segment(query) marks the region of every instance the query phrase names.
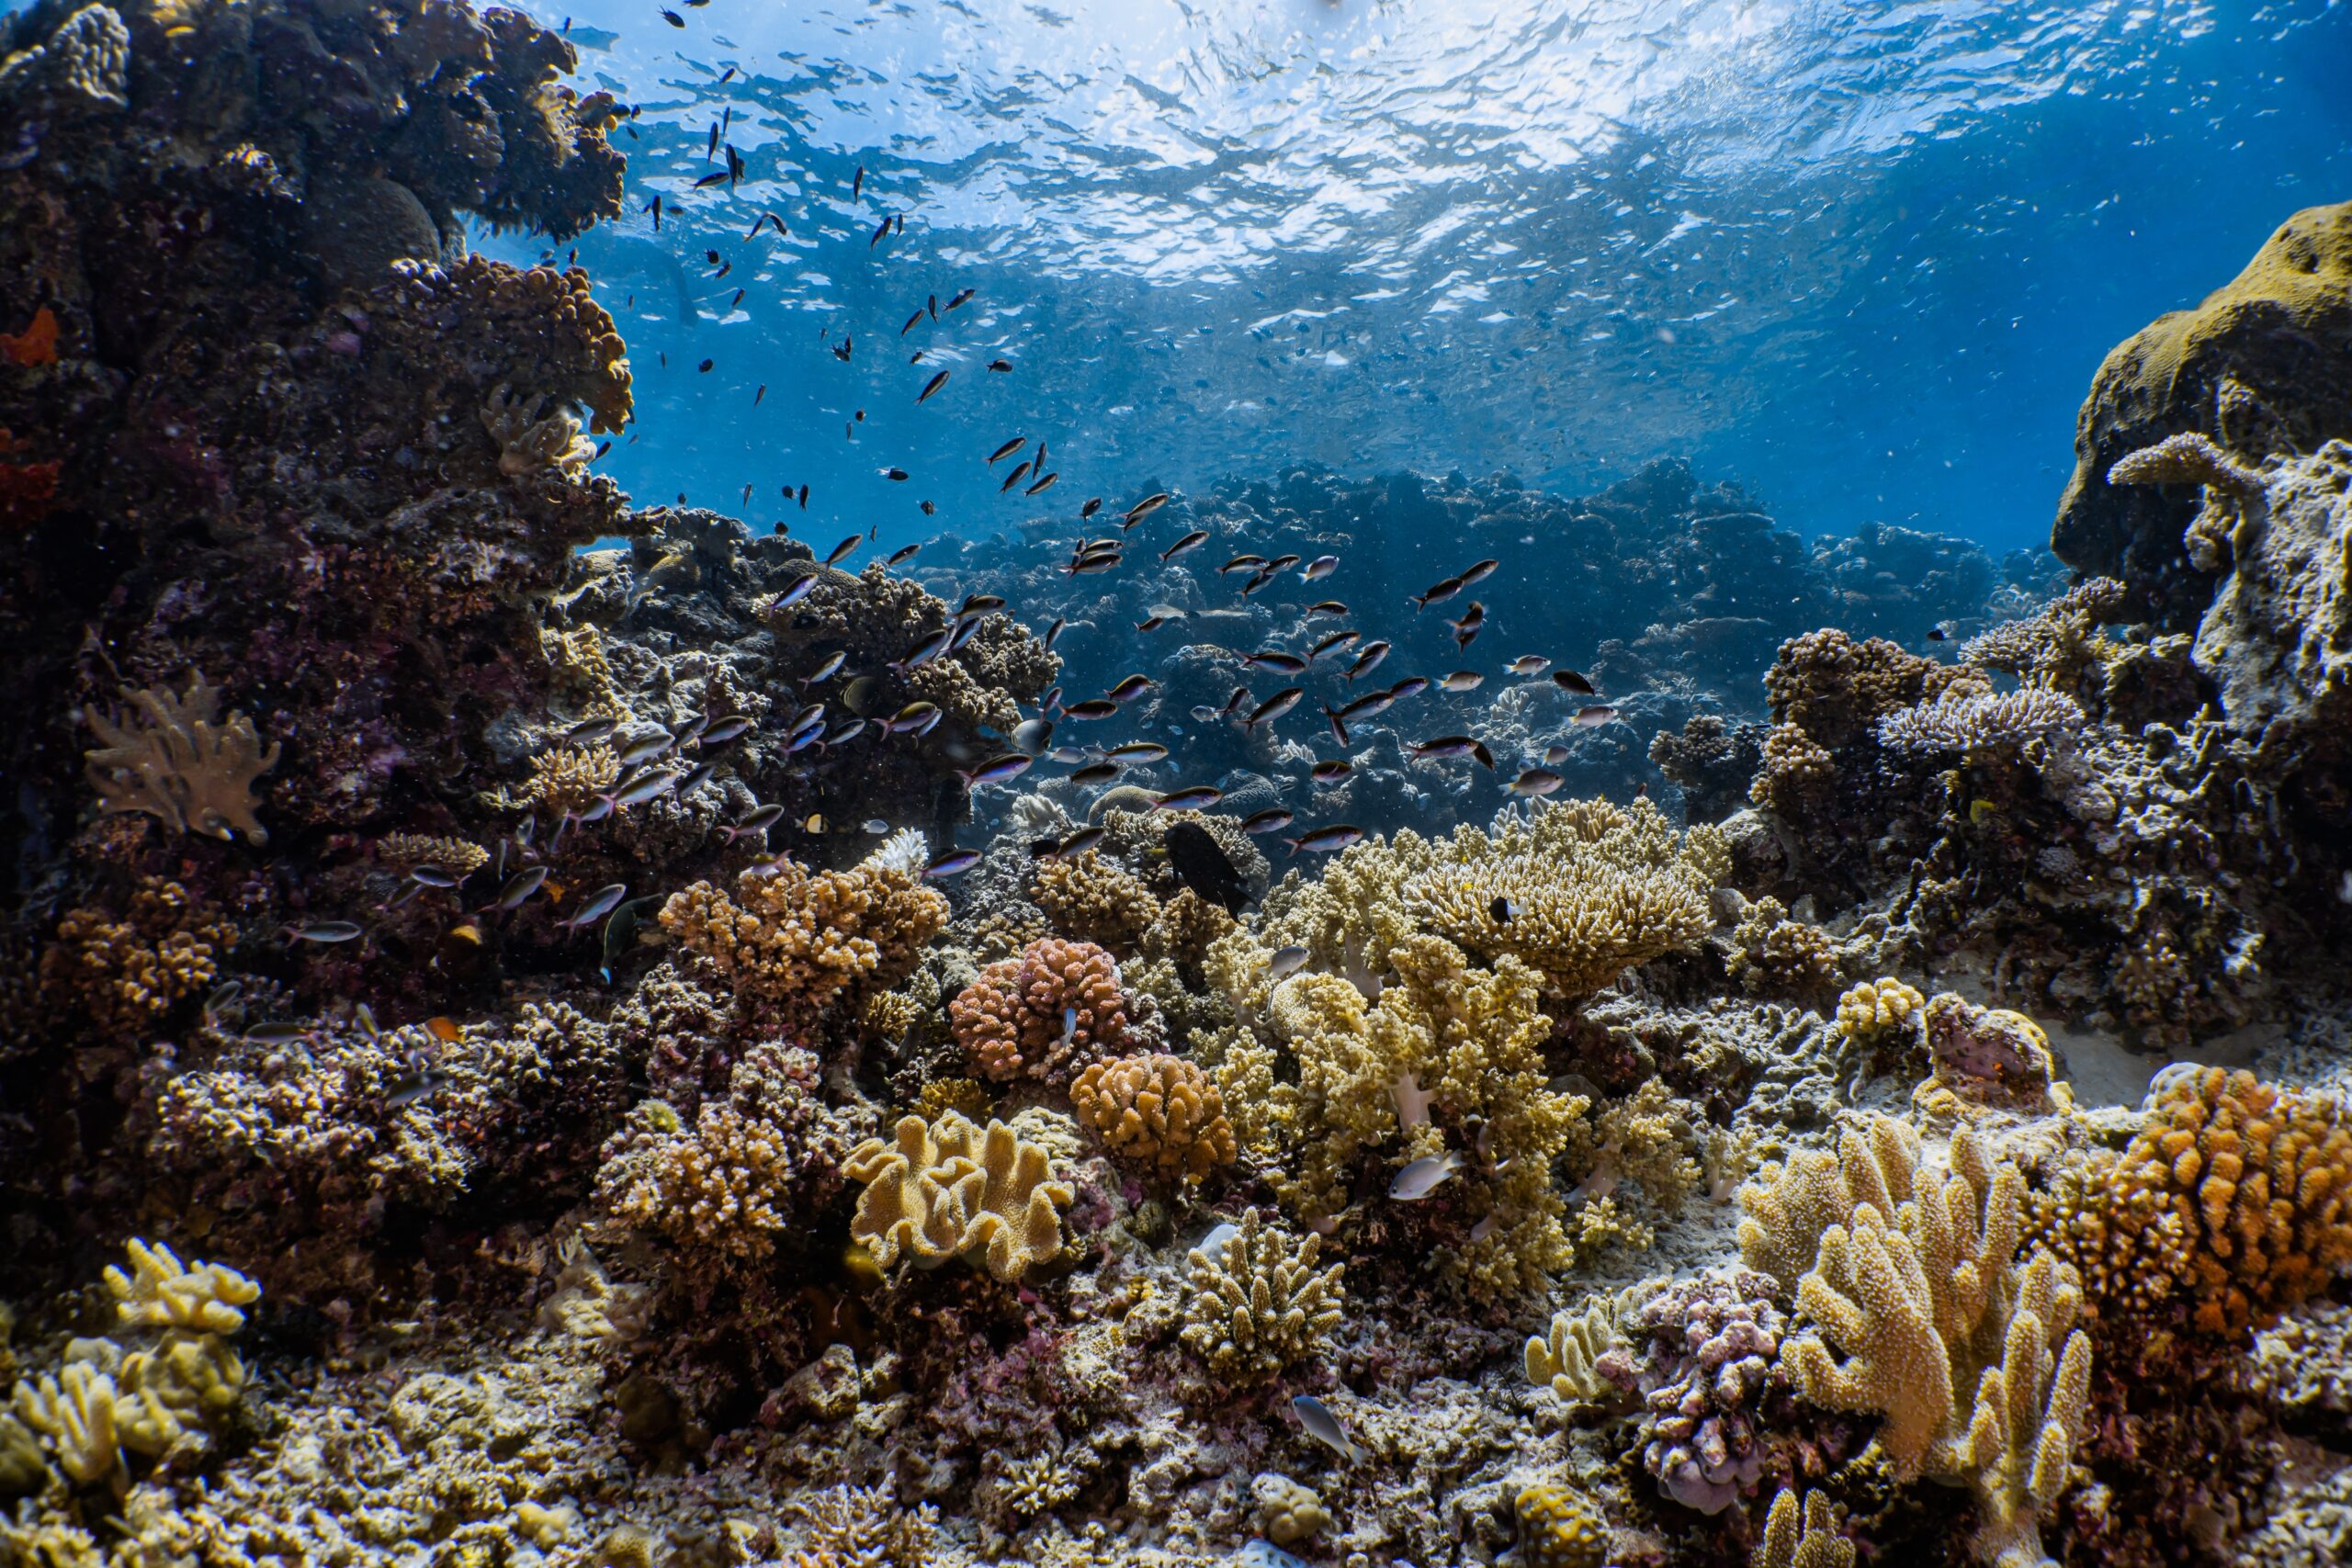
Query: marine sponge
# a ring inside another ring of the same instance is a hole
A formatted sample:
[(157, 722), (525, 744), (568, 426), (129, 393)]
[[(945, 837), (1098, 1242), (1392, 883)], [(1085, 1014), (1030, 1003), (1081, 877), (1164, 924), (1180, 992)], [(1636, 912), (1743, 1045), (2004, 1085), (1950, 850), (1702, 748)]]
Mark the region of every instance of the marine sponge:
[(1160, 903), (1138, 879), (1091, 848), (1073, 860), (1046, 862), (1039, 866), (1029, 896), (1057, 933), (1132, 956), (1139, 950), (1145, 933), (1160, 916)]
[(2150, 1266), (2189, 1303), (2188, 1322), (2201, 1334), (2236, 1338), (2324, 1290), (2352, 1257), (2352, 1138), (2342, 1107), (2327, 1100), (2265, 1084), (2246, 1073), (2208, 1068), (2173, 1072), (2153, 1096), (2150, 1122), (2115, 1161), (2086, 1167), (2037, 1208), (2037, 1229), (2061, 1255), (2078, 1258), (2100, 1310), (2143, 1311), (2163, 1297), (2147, 1287)]
[(265, 751), (252, 721), (239, 711), (220, 721), (220, 693), (198, 673), (182, 697), (165, 689), (146, 688), (121, 693), (133, 716), (88, 714), (88, 721), (105, 745), (85, 753), (90, 781), (98, 795), (101, 813), (137, 811), (154, 816), (177, 831), (200, 833), (228, 840), (240, 832), (258, 846), (269, 838), (254, 815), (260, 803), (252, 792), (254, 781), (277, 763), (282, 748), (273, 741)]
[(893, 1140), (869, 1139), (852, 1151), (844, 1174), (865, 1185), (851, 1225), (852, 1238), (864, 1243), (878, 1265), (888, 1269), (904, 1257), (927, 1269), (957, 1256), (986, 1268), (999, 1280), (1017, 1281), (1027, 1269), (1050, 1261), (1063, 1250), (1059, 1214), (1074, 1201), (1075, 1189), (1058, 1176), (1045, 1146), (1023, 1141), (1004, 1122), (991, 1120), (984, 1131), (952, 1110), (930, 1123), (911, 1115), (898, 1122)]
[(945, 897), (908, 872), (870, 863), (847, 870), (815, 873), (786, 858), (742, 873), (732, 900), (708, 881), (697, 882), (665, 902), (660, 922), (683, 946), (709, 964), (739, 997), (799, 1015), (818, 1013), (847, 988), (881, 989), (896, 985), (909, 975), (922, 946), (947, 926), (951, 911)]
[(1107, 951), (1091, 943), (1047, 938), (1030, 944), (1019, 956), (983, 966), (977, 979), (953, 1000), (949, 1010), (956, 1039), (982, 1076), (1001, 1082), (1022, 1078), (1064, 1083), (1078, 1067), (1125, 1042), (1128, 1029), (1127, 1007), (1114, 960)]
[(1217, 1088), (1198, 1066), (1181, 1057), (1159, 1053), (1097, 1062), (1083, 1071), (1072, 1086), (1071, 1096), (1079, 1115), (1114, 1154), (1149, 1167), (1163, 1178), (1196, 1181), (1237, 1157), (1238, 1146)]
[(1560, 1483), (1542, 1483), (1521, 1488), (1512, 1506), (1519, 1531), (1518, 1562), (1527, 1568), (1600, 1568), (1607, 1557), (1608, 1531), (1599, 1510), (1582, 1491)]
[(500, 451), (500, 471), (513, 478), (548, 468), (568, 472), (583, 467), (594, 455), (594, 445), (582, 436), (578, 420), (561, 407), (544, 415), (545, 395), (534, 396), (526, 403), (512, 396), (508, 387), (502, 384), (492, 391), (479, 412), (484, 427)]
[(1263, 1383), (1314, 1353), (1340, 1321), (1340, 1263), (1315, 1269), (1321, 1237), (1310, 1234), (1302, 1239), (1265, 1224), (1258, 1209), (1245, 1211), (1238, 1226), (1224, 1226), (1221, 1243), (1190, 1251), (1186, 1323), (1180, 1338), (1222, 1379), (1240, 1383)]
[(1729, 874), (1729, 855), (1717, 830), (1702, 826), (1679, 835), (1652, 803), (1640, 799), (1625, 809), (1597, 800), (1537, 805), (1523, 830), (1498, 823), (1488, 853), (1471, 852), (1457, 834), (1456, 862), (1423, 871), (1402, 885), (1401, 897), (1416, 922), (1487, 963), (1507, 953), (1541, 973), (1549, 995), (1581, 998), (1611, 983), (1626, 968), (1697, 942), (1713, 927), (1712, 893)]

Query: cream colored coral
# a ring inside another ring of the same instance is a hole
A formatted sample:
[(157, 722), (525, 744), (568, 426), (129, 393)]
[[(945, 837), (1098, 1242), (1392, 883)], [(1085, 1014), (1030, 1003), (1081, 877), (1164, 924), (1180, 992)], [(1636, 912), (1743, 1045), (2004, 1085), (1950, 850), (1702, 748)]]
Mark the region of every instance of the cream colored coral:
[(88, 714), (88, 721), (105, 745), (85, 753), (88, 775), (103, 813), (136, 811), (154, 816), (177, 830), (229, 840), (240, 832), (258, 846), (269, 838), (254, 815), (260, 803), (252, 791), (255, 780), (277, 763), (282, 748), (273, 741), (265, 751), (251, 719), (233, 711), (225, 723), (219, 719), (220, 693), (199, 674), (193, 676), (185, 697), (154, 688), (124, 691), (132, 716)]
[(892, 1142), (870, 1138), (852, 1152), (843, 1170), (864, 1185), (850, 1232), (886, 1269), (904, 1257), (926, 1268), (956, 1257), (985, 1267), (1000, 1280), (1015, 1281), (1029, 1269), (1050, 1261), (1062, 1251), (1060, 1214), (1074, 1201), (1075, 1189), (1058, 1177), (1044, 1146), (1022, 1141), (1005, 1122), (991, 1120), (984, 1131), (952, 1110), (930, 1124), (912, 1115), (899, 1121)]
[(1889, 1117), (1871, 1117), (1860, 1128), (1849, 1127), (1841, 1134), (1836, 1153), (1801, 1150), (1764, 1181), (1743, 1186), (1738, 1197), (1745, 1213), (1736, 1233), (1747, 1265), (1772, 1275), (1784, 1290), (1794, 1292), (1800, 1278), (1813, 1266), (1821, 1236), (1830, 1225), (1843, 1223), (1863, 1202), (1888, 1215), (1913, 1198), (1921, 1152), (1918, 1136), (1907, 1124)]
[(603, 792), (610, 789), (619, 780), (620, 769), (616, 754), (602, 742), (588, 746), (555, 746), (533, 755), (532, 775), (513, 792), (503, 788), (484, 793), (483, 802), (499, 811), (540, 808), (564, 813), (582, 812)]
[(168, 1247), (155, 1246), (135, 1238), (128, 1243), (131, 1272), (111, 1265), (104, 1271), (105, 1283), (117, 1299), (119, 1319), (125, 1326), (170, 1328), (226, 1336), (235, 1333), (245, 1322), (242, 1308), (259, 1299), (260, 1287), (243, 1275), (217, 1263), (183, 1264)]
[(500, 471), (513, 478), (545, 469), (567, 471), (584, 466), (594, 455), (594, 446), (582, 436), (580, 422), (568, 411), (560, 408), (541, 417), (548, 400), (544, 394), (532, 397), (526, 403), (512, 396), (508, 385), (503, 383), (492, 391), (479, 413), (482, 423), (500, 451)]
[(1785, 1487), (1778, 1493), (1769, 1511), (1764, 1536), (1751, 1558), (1753, 1568), (1851, 1568), (1857, 1557), (1855, 1544), (1837, 1534), (1831, 1495), (1818, 1490), (1806, 1494), (1801, 1516), (1796, 1493)]
[(1595, 1370), (1598, 1361), (1616, 1339), (1615, 1317), (1606, 1299), (1594, 1298), (1581, 1314), (1555, 1313), (1546, 1337), (1528, 1338), (1524, 1350), (1525, 1372), (1529, 1382), (1538, 1387), (1549, 1387), (1563, 1403), (1573, 1404), (1599, 1399), (1608, 1386)]
[(1926, 998), (1919, 991), (1895, 977), (1882, 977), (1876, 981), (1861, 981), (1847, 990), (1838, 1000), (1835, 1015), (1836, 1026), (1841, 1037), (1867, 1046), (1880, 1043), (1897, 1032), (1906, 1030), (1924, 1007)]
[(120, 1438), (116, 1421), (119, 1394), (114, 1380), (95, 1365), (82, 1361), (67, 1363), (58, 1376), (18, 1382), (12, 1399), (16, 1415), (31, 1429), (47, 1438), (60, 1470), (76, 1484), (92, 1484), (111, 1475), (120, 1464)]
[(1308, 1356), (1342, 1319), (1340, 1300), (1341, 1263), (1315, 1269), (1321, 1237), (1310, 1235), (1301, 1239), (1264, 1224), (1259, 1211), (1251, 1208), (1212, 1252), (1195, 1248), (1188, 1256), (1187, 1322), (1181, 1341), (1204, 1359), (1220, 1377), (1240, 1382), (1263, 1382)]
[(867, 864), (848, 870), (812, 874), (796, 862), (785, 860), (741, 874), (732, 899), (709, 882), (696, 882), (664, 903), (660, 922), (683, 946), (707, 961), (740, 996), (813, 1010), (821, 1009), (844, 988), (865, 980), (885, 987), (904, 976), (922, 945), (945, 928), (951, 912), (944, 897), (910, 873)]
[(378, 859), (390, 869), (404, 874), (420, 866), (435, 866), (463, 879), (490, 861), (489, 852), (468, 840), (457, 837), (391, 832), (377, 841)]

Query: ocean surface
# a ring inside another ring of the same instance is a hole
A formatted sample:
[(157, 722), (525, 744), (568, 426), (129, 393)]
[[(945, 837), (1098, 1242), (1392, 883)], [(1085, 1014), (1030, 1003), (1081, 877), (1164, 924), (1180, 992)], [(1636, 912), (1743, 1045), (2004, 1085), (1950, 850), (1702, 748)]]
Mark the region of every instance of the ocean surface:
[[(630, 156), (628, 215), (578, 242), (631, 347), (640, 424), (604, 465), (633, 494), (778, 515), (780, 487), (809, 485), (808, 534), (878, 525), (885, 542), (986, 532), (1051, 507), (1000, 494), (979, 459), (1012, 433), (1049, 437), (1063, 459), (1059, 496), (1137, 493), (1311, 460), (1345, 472), (1514, 473), (1530, 485), (1582, 492), (1668, 452), (1749, 487), (1787, 527), (1839, 534), (1872, 519), (1968, 536), (1997, 551), (2041, 542), (2072, 459), (2064, 435), (2102, 354), (2158, 312), (2190, 305), (2236, 269), (2286, 212), (2340, 193), (2352, 175), (2352, 17), (2340, 4), (2063, 3), (1333, 3), (682, 6), (673, 28), (650, 0), (534, 6), (582, 47), (582, 76), (641, 110), (616, 141)], [(708, 140), (721, 118), (741, 180), (695, 189), (726, 158)], [(973, 290), (955, 318), (899, 331), (914, 310)], [(490, 239), (491, 254), (526, 259), (540, 247)], [(954, 379), (920, 408), (915, 396), (940, 367)]]

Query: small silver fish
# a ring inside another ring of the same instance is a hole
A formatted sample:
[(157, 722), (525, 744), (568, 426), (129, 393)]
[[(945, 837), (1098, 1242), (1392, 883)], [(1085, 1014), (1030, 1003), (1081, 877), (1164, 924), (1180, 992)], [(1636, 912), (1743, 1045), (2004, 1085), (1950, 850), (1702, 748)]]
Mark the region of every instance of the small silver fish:
[(1063, 1025), (1060, 1042), (1061, 1047), (1068, 1048), (1074, 1039), (1079, 1017), (1079, 1010), (1072, 1006), (1066, 1006), (1063, 1010)]
[(865, 832), (875, 835), (887, 835), (890, 830), (888, 823), (882, 818), (876, 818), (867, 819), (862, 826)]
[(1614, 706), (1606, 705), (1594, 705), (1580, 708), (1573, 721), (1576, 726), (1581, 728), (1591, 728), (1605, 725), (1616, 720), (1619, 716), (1619, 709)]
[(358, 939), (365, 935), (365, 928), (354, 922), (340, 920), (315, 920), (285, 927), (287, 935), (293, 940), (321, 944), (337, 944)]
[(700, 734), (700, 743), (706, 746), (716, 746), (736, 739), (754, 727), (755, 721), (749, 716), (737, 715), (722, 717), (712, 721)]
[(548, 877), (548, 868), (544, 864), (526, 869), (509, 880), (490, 908), (500, 910), (510, 910), (518, 907), (537, 892)]
[(1316, 1396), (1302, 1394), (1293, 1398), (1293, 1409), (1307, 1435), (1335, 1450), (1351, 1464), (1361, 1462), (1363, 1456), (1362, 1451), (1342, 1428), (1335, 1416)]
[(779, 803), (761, 807), (735, 824), (722, 826), (719, 830), (724, 842), (730, 844), (739, 837), (763, 833), (783, 817), (786, 808)]
[(1567, 761), (1571, 754), (1569, 747), (1563, 744), (1555, 744), (1546, 748), (1543, 760), (1547, 765), (1555, 767)]
[(1306, 964), (1311, 955), (1308, 947), (1294, 944), (1276, 950), (1268, 959), (1267, 971), (1270, 980), (1278, 981), (1296, 972)]
[(1450, 1152), (1442, 1156), (1428, 1156), (1413, 1161), (1397, 1172), (1389, 1188), (1389, 1198), (1398, 1201), (1416, 1201), (1425, 1198), (1462, 1168), (1459, 1155)]
[(1480, 672), (1468, 671), (1457, 671), (1442, 677), (1438, 682), (1441, 688), (1450, 693), (1460, 693), (1474, 690), (1483, 683), (1484, 676)]
[(424, 886), (440, 889), (450, 889), (458, 886), (459, 880), (454, 874), (439, 866), (423, 864), (413, 868), (408, 875), (412, 881)]
[(978, 864), (982, 857), (978, 852), (970, 850), (953, 851), (937, 858), (925, 867), (922, 874), (925, 878), (935, 878), (956, 875)]
[(1300, 575), (1304, 581), (1317, 581), (1330, 574), (1340, 565), (1340, 558), (1335, 555), (1324, 555), (1317, 558), (1303, 568)]
[(1541, 673), (1552, 663), (1548, 657), (1530, 654), (1520, 657), (1512, 660), (1507, 668), (1511, 674), (1524, 677)]
[(1509, 788), (1511, 794), (1521, 797), (1551, 795), (1562, 787), (1565, 781), (1559, 773), (1544, 768), (1531, 768), (1522, 772)]
[(1011, 739), (1015, 747), (1035, 755), (1041, 753), (1050, 742), (1055, 728), (1053, 721), (1041, 718), (1031, 718), (1017, 724), (1011, 732)]
[(445, 1076), (428, 1067), (405, 1073), (390, 1081), (385, 1098), (385, 1105), (390, 1109), (401, 1109), (430, 1097), (447, 1081)]
[(1223, 798), (1222, 791), (1211, 786), (1199, 786), (1160, 795), (1154, 802), (1155, 808), (1171, 810), (1206, 810)]
[(249, 1043), (266, 1044), (283, 1044), (305, 1038), (311, 1032), (309, 1025), (290, 1021), (268, 1021), (253, 1026), (243, 1032), (243, 1039)]
[(811, 674), (801, 679), (800, 683), (804, 685), (816, 684), (828, 680), (840, 671), (846, 660), (849, 652), (845, 649), (837, 652), (830, 657)]
[(565, 738), (568, 742), (578, 745), (588, 745), (607, 739), (616, 731), (619, 720), (608, 717), (583, 721), (566, 731)]
[(666, 731), (658, 731), (653, 735), (631, 742), (618, 752), (616, 759), (621, 767), (629, 768), (651, 760), (668, 750), (674, 743), (674, 738)]

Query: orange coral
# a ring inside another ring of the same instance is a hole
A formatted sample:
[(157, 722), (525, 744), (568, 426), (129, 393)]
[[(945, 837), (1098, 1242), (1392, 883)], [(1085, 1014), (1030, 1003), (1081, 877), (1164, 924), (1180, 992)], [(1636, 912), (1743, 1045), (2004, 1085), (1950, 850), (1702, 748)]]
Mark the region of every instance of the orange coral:
[(1217, 1166), (1234, 1161), (1238, 1148), (1217, 1087), (1193, 1063), (1173, 1055), (1157, 1053), (1095, 1063), (1079, 1077), (1070, 1092), (1080, 1116), (1114, 1154), (1148, 1165), (1163, 1177), (1198, 1180)]
[(1048, 938), (1032, 943), (1018, 956), (982, 967), (978, 978), (949, 1004), (956, 1036), (982, 1076), (1003, 1082), (1021, 1077), (1061, 1082), (1077, 1067), (1125, 1041), (1128, 1015), (1115, 962), (1110, 953), (1092, 943)]
[(43, 305), (36, 310), (28, 325), (21, 333), (14, 334), (0, 333), (0, 353), (19, 367), (29, 368), (53, 364), (57, 357), (59, 324), (53, 310)]
[(2039, 1205), (2038, 1227), (2064, 1258), (2081, 1257), (2086, 1288), (2102, 1307), (2142, 1309), (2165, 1294), (2143, 1277), (2153, 1270), (2169, 1279), (2171, 1293), (2186, 1294), (2193, 1327), (2207, 1335), (2240, 1336), (2324, 1290), (2352, 1253), (2352, 1134), (2340, 1105), (2261, 1082), (2249, 1074), (2207, 1067), (2175, 1077), (2156, 1092), (2151, 1122), (2120, 1158), (2076, 1173)]

